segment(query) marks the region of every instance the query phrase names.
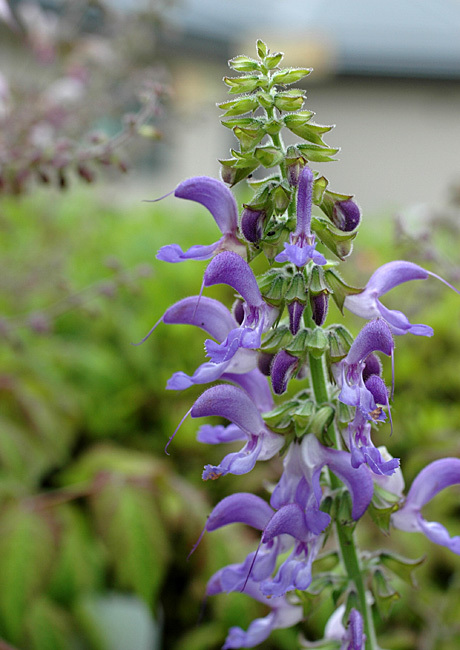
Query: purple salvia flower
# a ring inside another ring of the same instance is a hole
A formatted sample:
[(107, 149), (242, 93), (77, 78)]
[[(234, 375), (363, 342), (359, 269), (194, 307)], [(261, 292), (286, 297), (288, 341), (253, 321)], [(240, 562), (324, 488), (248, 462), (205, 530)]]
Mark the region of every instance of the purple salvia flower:
[(267, 460), (271, 458), (280, 450), (284, 443), (283, 437), (273, 433), (267, 429), (258, 409), (247, 392), (235, 386), (229, 385), (221, 385), (209, 388), (197, 399), (191, 410), (192, 417), (204, 417), (216, 415), (227, 419), (237, 426), (246, 434), (247, 442), (245, 446), (241, 451), (228, 454), (218, 466), (206, 465), (203, 475), (203, 480), (215, 479), (222, 475), (229, 473), (240, 475), (249, 472), (254, 466), (257, 460)]
[[(376, 396), (380, 399), (385, 390), (379, 381), (372, 380), (367, 388), (362, 376), (366, 366), (366, 360), (372, 352), (380, 351), (393, 358), (394, 343), (389, 326), (383, 319), (376, 319), (366, 324), (356, 338), (345, 358), (334, 367), (335, 378), (341, 390), (339, 400), (348, 405), (359, 407), (366, 418), (374, 420), (385, 420), (385, 415), (377, 405)], [(388, 398), (386, 394), (384, 403), (388, 404)]]
[(210, 340), (206, 341), (205, 346), (211, 361), (215, 363), (222, 363), (232, 358), (240, 348), (251, 349), (256, 349), (260, 347), (262, 334), (272, 325), (278, 314), (278, 310), (266, 304), (263, 299), (253, 272), (251, 268), (243, 258), (234, 252), (227, 251), (219, 254), (211, 262), (204, 273), (204, 287), (222, 283), (226, 284), (238, 291), (244, 300), (244, 317), (240, 326), (229, 332), (225, 340), (219, 344)]
[[(248, 580), (243, 592), (266, 605), (270, 608), (270, 612), (266, 617), (254, 620), (246, 632), (237, 626), (231, 628), (222, 649), (229, 650), (241, 648), (251, 648), (258, 645), (267, 639), (273, 630), (291, 627), (301, 621), (303, 617), (303, 606), (291, 604), (285, 597), (273, 598), (265, 597), (259, 590), (257, 581)], [(207, 594), (212, 595), (225, 591), (220, 582), (221, 577), (219, 572), (209, 580)]]
[(190, 259), (201, 260), (208, 259), (221, 250), (234, 250), (245, 251), (244, 247), (237, 238), (238, 218), (238, 210), (234, 196), (227, 186), (219, 180), (204, 176), (197, 176), (189, 179), (181, 183), (173, 193), (176, 197), (194, 201), (200, 203), (210, 211), (223, 235), (218, 241), (208, 246), (198, 245), (193, 246), (185, 252), (176, 244), (164, 246), (157, 252), (157, 259), (173, 263), (185, 261)]
[(433, 332), (432, 328), (423, 324), (411, 324), (405, 315), (400, 311), (388, 309), (380, 302), (379, 298), (398, 285), (413, 280), (423, 280), (431, 276), (436, 278), (458, 293), (456, 289), (439, 276), (411, 262), (400, 260), (385, 264), (375, 271), (369, 280), (365, 288), (360, 294), (346, 296), (344, 304), (351, 312), (365, 319), (382, 318), (387, 322), (393, 334), (400, 335), (408, 333), (423, 336), (432, 336)]
[(409, 532), (421, 532), (433, 542), (448, 548), (453, 552), (460, 555), (460, 536), (450, 537), (444, 526), (437, 522), (429, 522), (424, 519), (421, 513), (422, 507), (433, 498), (442, 490), (453, 485), (460, 484), (460, 458), (444, 458), (431, 463), (419, 473), (413, 482), (402, 507), (392, 515), (391, 522), (398, 529)]
[(375, 447), (371, 440), (371, 425), (359, 409), (357, 409), (353, 422), (349, 424), (347, 429), (348, 437), (347, 443), (351, 454), (351, 461), (352, 467), (357, 468), (366, 463), (375, 475), (391, 476), (399, 466), (399, 459), (394, 458), (388, 459), (383, 458), (378, 448)]
[(298, 185), (297, 204), (297, 222), (296, 229), (290, 236), (290, 242), (284, 244), (285, 250), (280, 253), (276, 256), (275, 261), (280, 262), (290, 262), (299, 268), (305, 266), (310, 259), (317, 264), (322, 265), (326, 264), (326, 260), (324, 256), (316, 251), (315, 236), (311, 231), (311, 217), (314, 176), (312, 170), (306, 165), (301, 171)]
[[(219, 341), (223, 341), (228, 334), (237, 327), (237, 323), (228, 309), (218, 301), (207, 297), (193, 296), (184, 299), (172, 305), (150, 331), (142, 341), (146, 340), (152, 333), (161, 321), (166, 324), (187, 324), (199, 327)], [(251, 350), (239, 349), (232, 359), (219, 364), (207, 362), (199, 366), (191, 377), (182, 371), (174, 373), (167, 383), (167, 390), (184, 390), (192, 385), (212, 382), (222, 377), (225, 373), (240, 374), (247, 373), (256, 368), (257, 364), (257, 353)]]

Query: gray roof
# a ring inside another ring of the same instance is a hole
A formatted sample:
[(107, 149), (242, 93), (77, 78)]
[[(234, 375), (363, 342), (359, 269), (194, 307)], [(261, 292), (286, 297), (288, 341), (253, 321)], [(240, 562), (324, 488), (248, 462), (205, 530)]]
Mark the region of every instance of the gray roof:
[(460, 2), (456, 0), (178, 0), (167, 11), (168, 20), (192, 40), (202, 39), (203, 43), (220, 41), (228, 46), (267, 34), (267, 43), (276, 49), (276, 35), (285, 40), (290, 39), (300, 42), (309, 38), (321, 40), (335, 52), (337, 71), (350, 74), (381, 74), (402, 76), (443, 77), (460, 77)]

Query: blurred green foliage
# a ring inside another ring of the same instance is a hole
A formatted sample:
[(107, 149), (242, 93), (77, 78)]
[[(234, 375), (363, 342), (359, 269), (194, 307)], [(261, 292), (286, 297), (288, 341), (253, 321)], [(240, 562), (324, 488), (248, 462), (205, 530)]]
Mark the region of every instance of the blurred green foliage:
[[(165, 380), (178, 369), (191, 373), (203, 359), (204, 332), (182, 326), (162, 325), (140, 348), (130, 344), (141, 339), (172, 302), (199, 292), (205, 263), (166, 264), (155, 260), (156, 250), (165, 243), (177, 242), (184, 246), (212, 241), (214, 224), (203, 209), (193, 209), (171, 197), (156, 205), (133, 200), (129, 209), (80, 190), (66, 195), (39, 194), (23, 199), (3, 199), (0, 208), (1, 309), (0, 391), (0, 637), (20, 650), (210, 650), (220, 647), (230, 625), (246, 626), (263, 612), (260, 605), (240, 594), (214, 597), (203, 607), (206, 579), (222, 565), (239, 561), (257, 545), (257, 536), (239, 525), (206, 536), (188, 563), (187, 558), (213, 504), (234, 491), (256, 491), (279, 476), (280, 463), (260, 464), (249, 476), (227, 477), (208, 485), (201, 484), (201, 467), (219, 461), (224, 451), (195, 443), (196, 422), (187, 419), (165, 455), (164, 444), (201, 389), (166, 393)], [(397, 340), (393, 438), (385, 426), (378, 435), (379, 444), (386, 444), (393, 455), (400, 456), (407, 483), (431, 459), (460, 453), (460, 376), (458, 369), (460, 342), (458, 297), (432, 279), (395, 291), (385, 304), (395, 307), (403, 302), (412, 319), (434, 326), (433, 340), (406, 337)], [(413, 559), (426, 553), (429, 559), (417, 573), (420, 588), (416, 594), (400, 580), (394, 585), (401, 597), (394, 605), (390, 621), (381, 621), (381, 646), (395, 650), (459, 648), (460, 636), (455, 592), (459, 583), (459, 558), (417, 536), (395, 532), (391, 542), (396, 550)], [(378, 264), (400, 257), (388, 229), (379, 238), (379, 251), (374, 251), (370, 222), (358, 239), (356, 253), (343, 269), (349, 280), (363, 283)], [(427, 515), (444, 522), (453, 533), (460, 533), (458, 494), (454, 489), (433, 502)], [(309, 617), (302, 630), (311, 638), (320, 637), (332, 607), (332, 597)], [(369, 518), (359, 528), (363, 547), (374, 549), (390, 544)], [(269, 650), (297, 647), (296, 630), (279, 631), (263, 646)], [(231, 303), (232, 293), (219, 286), (207, 294)], [(340, 316), (331, 309), (330, 320)], [(363, 324), (355, 320), (355, 333)]]

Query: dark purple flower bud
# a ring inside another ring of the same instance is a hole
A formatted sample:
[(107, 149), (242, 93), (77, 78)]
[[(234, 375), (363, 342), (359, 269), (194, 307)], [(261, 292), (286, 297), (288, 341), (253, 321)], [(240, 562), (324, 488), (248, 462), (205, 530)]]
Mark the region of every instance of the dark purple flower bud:
[(288, 160), (286, 160), (287, 176), (289, 184), (295, 187), (298, 185), (301, 171), (305, 164), (304, 159), (300, 157)]
[(371, 353), (365, 360), (365, 365), (363, 369), (362, 377), (364, 382), (366, 382), (368, 378), (372, 375), (376, 375), (381, 376), (382, 367), (380, 359), (375, 355)]
[(273, 360), (275, 355), (273, 354), (262, 352), (258, 354), (257, 368), (261, 371), (264, 376), (270, 376), (271, 366)]
[(246, 240), (252, 243), (258, 243), (263, 235), (263, 228), (264, 220), (266, 216), (266, 212), (262, 210), (253, 209), (249, 206), (245, 205), (241, 217), (241, 230)]
[(294, 299), (294, 301), (288, 304), (289, 322), (289, 327), (290, 331), (293, 335), (297, 334), (300, 328), (300, 324), (303, 313), (306, 305)]
[(329, 293), (323, 292), (317, 295), (310, 295), (310, 302), (312, 310), (312, 319), (318, 326), (322, 326), (327, 316), (329, 299)]
[(337, 201), (334, 205), (332, 215), (332, 220), (335, 226), (342, 231), (347, 232), (353, 231), (359, 225), (361, 218), (361, 212), (359, 207), (352, 199), (342, 201)]
[(279, 395), (284, 393), (287, 389), (288, 382), (297, 368), (300, 359), (291, 355), (284, 350), (280, 350), (276, 355), (273, 360), (271, 367), (271, 379), (274, 392)]

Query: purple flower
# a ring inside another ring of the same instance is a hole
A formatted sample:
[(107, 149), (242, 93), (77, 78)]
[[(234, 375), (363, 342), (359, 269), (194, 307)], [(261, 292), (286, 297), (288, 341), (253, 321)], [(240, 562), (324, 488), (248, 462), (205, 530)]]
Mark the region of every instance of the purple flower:
[(337, 383), (341, 389), (339, 400), (345, 404), (358, 407), (367, 419), (376, 420), (382, 420), (386, 417), (377, 403), (388, 405), (388, 394), (382, 379), (378, 375), (372, 374), (364, 381), (363, 374), (366, 369), (366, 359), (374, 352), (379, 351), (393, 358), (394, 344), (390, 329), (385, 320), (379, 318), (366, 324), (355, 339), (346, 357), (334, 366), (334, 373)]
[(184, 252), (178, 244), (164, 245), (157, 253), (157, 259), (172, 263), (180, 262), (191, 259), (204, 260), (211, 258), (214, 254), (222, 250), (237, 250), (243, 252), (246, 248), (237, 240), (238, 212), (237, 206), (234, 196), (227, 186), (219, 180), (204, 176), (197, 176), (180, 183), (174, 192), (176, 197), (194, 201), (200, 203), (210, 211), (223, 235), (218, 241), (208, 246), (196, 245)]
[[(303, 606), (293, 604), (283, 597), (273, 598), (266, 597), (259, 591), (257, 583), (249, 579), (246, 584), (243, 592), (269, 607), (271, 611), (266, 617), (254, 620), (246, 631), (239, 627), (232, 627), (223, 646), (223, 650), (228, 650), (240, 648), (251, 648), (258, 645), (267, 639), (273, 630), (292, 627), (303, 619)], [(220, 571), (209, 581), (207, 591), (208, 595), (212, 595), (227, 591), (222, 587)]]
[(238, 387), (226, 384), (212, 387), (205, 391), (196, 401), (191, 410), (192, 417), (220, 416), (229, 420), (246, 434), (247, 443), (241, 451), (228, 454), (218, 466), (206, 465), (203, 475), (203, 480), (215, 479), (222, 475), (229, 473), (240, 475), (249, 472), (254, 466), (257, 460), (267, 460), (271, 458), (280, 450), (284, 443), (284, 438), (267, 429), (258, 409), (248, 393)]
[(405, 315), (400, 311), (388, 309), (380, 302), (379, 298), (398, 285), (413, 280), (423, 280), (431, 276), (438, 279), (458, 293), (456, 289), (439, 276), (411, 262), (400, 260), (385, 264), (375, 271), (369, 280), (365, 288), (361, 293), (354, 295), (348, 295), (345, 299), (344, 305), (353, 313), (365, 319), (382, 318), (387, 322), (393, 334), (400, 335), (408, 333), (423, 336), (432, 336), (433, 332), (432, 328), (423, 324), (411, 324)]
[(433, 542), (448, 548), (453, 552), (460, 555), (460, 536), (450, 537), (444, 526), (437, 522), (429, 522), (424, 519), (421, 513), (422, 507), (433, 498), (442, 490), (453, 485), (460, 484), (460, 458), (444, 458), (431, 463), (422, 470), (414, 480), (401, 508), (391, 516), (391, 520), (394, 526), (401, 530), (409, 532), (421, 532)]
[[(171, 324), (187, 324), (199, 327), (221, 342), (225, 339), (228, 334), (238, 326), (236, 321), (228, 309), (218, 301), (207, 297), (191, 296), (180, 301), (169, 307), (161, 318), (140, 342), (144, 342), (153, 332), (160, 323)], [(249, 373), (257, 367), (257, 352), (240, 348), (233, 357), (221, 363), (206, 362), (199, 366), (191, 377), (182, 371), (174, 373), (167, 383), (167, 390), (183, 390), (194, 384), (209, 383), (221, 378), (226, 378), (225, 373), (229, 373), (233, 376), (239, 374)], [(264, 410), (270, 410), (270, 405)], [(265, 380), (266, 385), (268, 390), (268, 384)]]
[(340, 650), (365, 650), (366, 635), (364, 633), (364, 629), (362, 616), (360, 612), (354, 608), (351, 609), (349, 614), (347, 628), (343, 625), (342, 620), (345, 613), (345, 605), (341, 604), (326, 623), (324, 637), (326, 639), (336, 640), (341, 642)]
[(275, 261), (280, 262), (290, 262), (299, 267), (303, 267), (311, 259), (315, 263), (319, 265), (327, 264), (324, 256), (316, 251), (315, 237), (311, 230), (311, 220), (312, 202), (314, 178), (312, 170), (306, 165), (302, 170), (299, 179), (297, 201), (297, 222), (296, 229), (290, 236), (289, 244), (284, 244), (285, 250), (280, 253), (276, 256)]
[(399, 459), (393, 458), (387, 459), (383, 458), (378, 448), (375, 447), (371, 440), (371, 424), (364, 416), (361, 411), (357, 408), (354, 420), (349, 424), (347, 429), (348, 437), (347, 443), (351, 454), (351, 465), (356, 468), (363, 464), (367, 464), (374, 474), (379, 475), (391, 476), (399, 466)]
[(204, 275), (204, 287), (223, 283), (229, 285), (239, 293), (244, 300), (243, 310), (244, 314), (241, 324), (229, 332), (223, 342), (219, 343), (209, 340), (205, 342), (206, 352), (213, 363), (222, 363), (232, 358), (240, 348), (255, 349), (260, 347), (262, 334), (271, 326), (278, 315), (278, 310), (266, 304), (263, 299), (253, 272), (245, 260), (235, 252), (225, 251), (216, 256), (209, 264)]

